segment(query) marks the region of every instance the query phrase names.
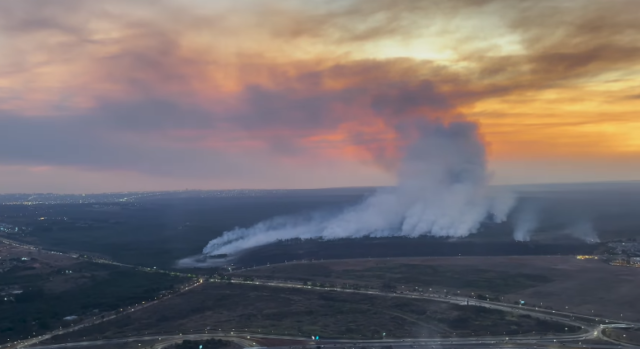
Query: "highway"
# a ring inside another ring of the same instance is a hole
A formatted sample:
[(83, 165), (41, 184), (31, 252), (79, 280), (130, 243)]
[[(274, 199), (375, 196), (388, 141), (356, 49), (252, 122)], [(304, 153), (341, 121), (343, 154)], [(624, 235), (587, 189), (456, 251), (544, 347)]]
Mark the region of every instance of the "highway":
[(100, 340), (35, 346), (29, 348), (34, 349), (76, 348), (89, 347), (101, 344), (113, 344), (144, 341), (152, 342), (151, 347), (155, 349), (167, 347), (172, 344), (185, 340), (202, 340), (210, 338), (220, 338), (236, 342), (247, 348), (260, 346), (254, 340), (261, 338), (289, 340), (301, 342), (296, 345), (270, 348), (293, 349), (312, 348), (319, 345), (326, 349), (337, 348), (357, 349), (363, 347), (371, 348), (387, 346), (392, 346), (396, 349), (423, 348), (444, 347), (442, 346), (473, 347), (483, 346), (492, 347), (511, 347), (525, 345), (529, 347), (562, 346), (567, 346), (566, 343), (573, 343), (567, 347), (610, 348), (621, 348), (620, 344), (605, 345), (581, 344), (581, 340), (594, 338), (593, 334), (554, 337), (524, 336), (509, 337), (505, 336), (467, 338), (399, 339), (377, 340), (330, 340), (312, 341), (307, 338), (236, 332), (232, 334), (225, 332), (210, 332), (197, 334), (162, 336), (139, 336), (116, 339), (104, 339)]
[[(616, 344), (602, 348), (620, 348), (621, 344), (601, 335), (602, 330), (607, 327), (640, 327), (638, 323), (626, 322), (546, 309), (473, 299), (465, 297), (412, 292), (392, 293), (375, 290), (358, 290), (338, 288), (314, 287), (293, 281), (256, 280), (248, 281), (232, 279), (235, 284), (250, 284), (277, 287), (303, 289), (316, 292), (327, 291), (357, 293), (388, 297), (416, 298), (462, 305), (471, 305), (528, 315), (542, 319), (555, 321), (581, 327), (580, 333), (549, 336), (534, 336), (530, 335), (440, 339), (416, 339), (357, 341), (360, 345), (373, 346), (391, 345), (402, 347), (412, 343), (410, 347), (427, 347), (447, 345), (462, 346), (518, 343), (523, 344), (552, 344), (560, 342), (579, 342), (584, 340), (600, 338)], [(251, 337), (306, 340), (302, 338), (281, 336), (268, 336), (263, 334), (218, 332), (206, 331), (207, 333), (158, 337), (154, 336), (131, 337), (119, 339), (107, 339), (89, 342), (80, 342), (40, 346), (31, 348), (53, 348), (89, 346), (107, 343), (128, 342), (136, 340), (154, 340), (158, 338), (159, 343), (153, 348), (159, 348), (184, 339), (229, 338), (243, 343), (248, 347), (251, 343), (245, 340)], [(3, 345), (0, 348), (22, 348), (30, 346), (57, 335), (71, 332), (96, 323), (109, 320), (153, 305), (174, 295), (170, 295), (155, 300), (124, 309), (119, 313), (111, 313), (102, 320), (87, 320), (72, 327), (56, 330), (41, 336)], [(203, 280), (199, 279), (181, 288), (176, 294), (185, 292), (202, 284)], [(334, 340), (321, 342), (349, 347), (348, 343), (357, 343), (352, 340)], [(37, 249), (35, 246), (23, 244), (0, 237), (0, 241), (22, 247)], [(103, 260), (102, 262), (140, 269), (142, 268)], [(152, 272), (172, 272), (146, 268), (141, 269)], [(208, 282), (229, 282), (216, 279), (209, 279)]]

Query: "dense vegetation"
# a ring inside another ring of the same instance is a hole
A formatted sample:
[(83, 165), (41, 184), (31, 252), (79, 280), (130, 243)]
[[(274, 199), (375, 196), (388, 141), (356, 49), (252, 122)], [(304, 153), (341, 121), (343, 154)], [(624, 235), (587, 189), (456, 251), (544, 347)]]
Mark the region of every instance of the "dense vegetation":
[[(0, 334), (4, 340), (11, 340), (40, 334), (62, 326), (67, 326), (75, 322), (62, 320), (69, 316), (79, 316), (78, 320), (85, 318), (96, 317), (100, 318), (101, 313), (111, 311), (153, 299), (162, 291), (171, 289), (176, 285), (182, 282), (181, 278), (161, 273), (151, 273), (104, 265), (94, 266), (91, 272), (85, 272), (82, 285), (59, 292), (53, 292), (45, 291), (42, 282), (32, 281), (46, 281), (48, 277), (41, 275), (36, 275), (30, 283), (23, 286), (23, 292), (14, 296), (12, 300), (3, 300), (0, 304)], [(0, 274), (0, 281), (6, 278), (10, 278), (14, 281), (16, 276)]]

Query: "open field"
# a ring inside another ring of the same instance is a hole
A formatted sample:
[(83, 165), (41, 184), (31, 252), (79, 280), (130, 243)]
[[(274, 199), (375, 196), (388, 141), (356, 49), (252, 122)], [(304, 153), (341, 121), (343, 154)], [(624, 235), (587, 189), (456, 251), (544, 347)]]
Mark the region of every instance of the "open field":
[(446, 290), (465, 291), (465, 295), (472, 292), (495, 295), (502, 295), (544, 284), (554, 281), (549, 277), (544, 275), (513, 271), (498, 271), (470, 265), (444, 265), (433, 263), (423, 263), (428, 260), (411, 259), (396, 260), (388, 259), (372, 259), (370, 260), (347, 260), (338, 262), (333, 261), (306, 263), (292, 263), (243, 271), (241, 275), (250, 275), (262, 278), (286, 279), (313, 282), (351, 284), (360, 284), (367, 287), (384, 288), (394, 288), (398, 291), (419, 289), (430, 289), (443, 292)]
[(152, 334), (162, 335), (199, 332), (203, 332), (207, 329), (227, 332), (240, 331), (308, 337), (314, 335), (326, 338), (380, 339), (385, 332), (387, 338), (444, 337), (456, 337), (529, 333), (563, 333), (574, 330), (563, 324), (536, 319), (526, 315), (517, 315), (481, 307), (457, 305), (434, 301), (306, 289), (294, 289), (242, 284), (206, 283), (199, 287), (124, 317), (66, 334), (53, 339), (60, 342)]
[(78, 271), (85, 264), (77, 259), (64, 255), (49, 253), (44, 253), (7, 244), (0, 242), (0, 293), (5, 294), (9, 294), (14, 290), (21, 290), (22, 288), (37, 284), (53, 291), (60, 291), (77, 286), (85, 282), (84, 273), (68, 273), (72, 269)]
[(308, 263), (293, 263), (241, 271), (239, 275), (251, 275), (268, 278), (291, 279), (325, 282), (358, 283), (379, 286), (385, 282), (393, 283), (397, 289), (431, 288), (438, 292), (447, 292), (472, 296), (480, 294), (508, 302), (523, 300), (528, 303), (544, 307), (616, 319), (640, 321), (640, 305), (637, 301), (637, 291), (640, 287), (640, 269), (612, 266), (597, 260), (579, 260), (574, 257), (562, 256), (541, 257), (521, 256), (517, 257), (483, 257), (419, 258), (328, 261)]

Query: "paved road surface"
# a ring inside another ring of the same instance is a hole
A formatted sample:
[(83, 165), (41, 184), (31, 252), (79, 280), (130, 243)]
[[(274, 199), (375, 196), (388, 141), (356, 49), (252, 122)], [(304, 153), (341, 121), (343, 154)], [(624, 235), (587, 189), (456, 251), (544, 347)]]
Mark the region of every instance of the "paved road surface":
[(373, 348), (392, 345), (395, 349), (428, 348), (448, 346), (461, 347), (511, 347), (538, 347), (555, 346), (584, 348), (583, 347), (608, 349), (621, 348), (621, 344), (609, 345), (601, 345), (583, 344), (579, 341), (594, 337), (589, 335), (581, 335), (558, 337), (559, 339), (552, 337), (525, 336), (511, 337), (504, 336), (452, 339), (408, 339), (400, 340), (396, 339), (386, 340), (330, 340), (313, 342), (306, 338), (283, 336), (256, 335), (248, 333), (237, 333), (232, 336), (228, 333), (212, 332), (214, 333), (166, 336), (161, 337), (155, 336), (142, 336), (118, 339), (110, 339), (62, 344), (44, 345), (29, 348), (34, 349), (53, 349), (91, 347), (100, 344), (113, 344), (140, 341), (154, 341), (152, 348), (163, 348), (186, 339), (193, 340), (202, 340), (210, 338), (219, 338), (234, 341), (246, 347), (255, 347), (260, 346), (252, 340), (259, 338), (282, 339), (303, 341), (300, 345), (277, 347), (270, 347), (274, 349), (291, 349), (314, 348), (320, 344), (325, 349), (340, 348), (357, 349), (362, 347)]

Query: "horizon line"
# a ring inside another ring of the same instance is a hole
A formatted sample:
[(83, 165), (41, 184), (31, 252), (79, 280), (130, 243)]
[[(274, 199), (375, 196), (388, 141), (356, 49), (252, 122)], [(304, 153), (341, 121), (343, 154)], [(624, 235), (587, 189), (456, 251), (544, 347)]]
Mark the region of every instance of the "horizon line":
[[(79, 193), (51, 192), (10, 192), (0, 193), (0, 195), (92, 195), (118, 194), (135, 193), (160, 193), (183, 192), (197, 192), (220, 191), (299, 191), (322, 190), (366, 189), (376, 189), (393, 187), (392, 184), (387, 186), (355, 186), (333, 187), (309, 188), (244, 188), (222, 189), (197, 189), (187, 188), (183, 189), (149, 190), (113, 191), (101, 192)], [(492, 184), (488, 187), (532, 187), (555, 186), (569, 186), (592, 185), (599, 185), (608, 184), (612, 185), (625, 184), (640, 184), (640, 180), (622, 180), (618, 181), (600, 181), (578, 182), (559, 182), (537, 183), (503, 184)]]

